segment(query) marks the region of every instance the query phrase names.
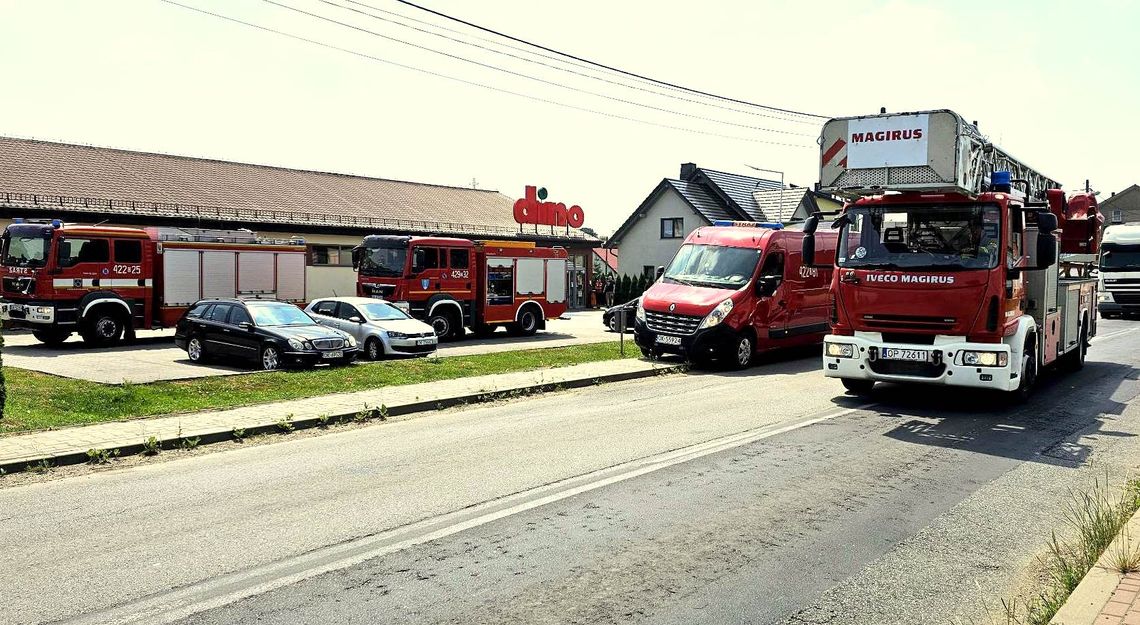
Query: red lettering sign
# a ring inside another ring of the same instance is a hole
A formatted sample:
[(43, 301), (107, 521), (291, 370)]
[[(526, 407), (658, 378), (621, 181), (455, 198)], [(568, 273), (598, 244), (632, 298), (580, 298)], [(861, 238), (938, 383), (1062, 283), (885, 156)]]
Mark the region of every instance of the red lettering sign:
[(536, 186), (525, 186), (525, 197), (516, 201), (514, 205), (514, 220), (521, 224), (536, 224), (580, 228), (584, 222), (584, 213), (580, 206), (574, 205), (568, 208), (563, 203), (543, 202), (538, 200)]
[(867, 132), (853, 132), (851, 136), (851, 143), (857, 143), (895, 141), (916, 139), (921, 139), (923, 135), (923, 131), (920, 127), (912, 130), (902, 130)]

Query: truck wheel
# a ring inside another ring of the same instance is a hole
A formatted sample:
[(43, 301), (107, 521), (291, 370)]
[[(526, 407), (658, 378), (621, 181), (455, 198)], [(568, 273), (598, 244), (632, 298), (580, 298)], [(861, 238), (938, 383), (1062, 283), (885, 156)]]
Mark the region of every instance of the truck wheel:
[(33, 336), (39, 341), (50, 346), (57, 346), (66, 341), (72, 333), (68, 331), (54, 330), (41, 330), (33, 332)]
[(741, 370), (748, 368), (752, 364), (754, 353), (754, 343), (750, 334), (743, 334), (737, 338), (731, 353), (731, 364), (734, 369)]
[(84, 341), (92, 345), (103, 346), (112, 344), (118, 341), (123, 334), (124, 326), (118, 313), (100, 311), (85, 319), (81, 334)]
[(428, 318), (427, 323), (431, 325), (436, 334), (437, 338), (441, 341), (451, 339), (455, 332), (455, 324), (453, 316), (445, 312), (439, 312), (432, 315)]
[(514, 333), (521, 336), (531, 336), (536, 333), (538, 326), (538, 317), (534, 312), (533, 306), (528, 306), (521, 311), (518, 320), (514, 325)]
[(1064, 356), (1065, 361), (1064, 366), (1070, 371), (1077, 371), (1082, 369), (1085, 363), (1088, 345), (1088, 328), (1083, 322), (1082, 325), (1077, 348)]
[(187, 344), (187, 354), (190, 361), (196, 364), (203, 363), (208, 358), (204, 341), (198, 335), (190, 338)]
[(365, 345), (365, 353), (368, 360), (375, 361), (383, 359), (385, 355), (382, 343), (379, 339), (373, 337), (368, 339)]
[(1022, 359), (1022, 367), (1019, 379), (1019, 386), (1012, 393), (1012, 399), (1017, 403), (1022, 403), (1028, 400), (1031, 395), (1036, 381), (1038, 369), (1035, 342), (1031, 340), (1027, 340)]
[(275, 345), (264, 345), (261, 351), (260, 358), (260, 365), (262, 370), (269, 371), (280, 369), (280, 351)]
[(861, 396), (869, 394), (873, 389), (875, 382), (874, 380), (869, 380), (842, 378), (841, 381), (845, 389), (850, 393), (857, 396)]

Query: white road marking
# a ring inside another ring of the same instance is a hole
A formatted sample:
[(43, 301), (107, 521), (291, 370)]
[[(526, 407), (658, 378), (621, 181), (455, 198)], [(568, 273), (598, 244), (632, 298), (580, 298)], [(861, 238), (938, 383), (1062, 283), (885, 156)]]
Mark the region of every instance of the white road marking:
[(371, 535), (314, 550), (310, 552), (165, 592), (60, 622), (72, 625), (103, 623), (168, 623), (333, 571), (348, 568), (372, 559), (445, 537), (542, 506), (706, 456), (728, 450), (869, 408), (876, 403), (870, 403), (817, 416), (809, 415), (788, 422), (760, 427), (635, 460), (510, 495), (461, 510)]
[(1136, 326), (1128, 329), (1121, 330), (1105, 335), (1098, 335), (1094, 337), (1090, 340), (1090, 343), (1095, 342), (1099, 340), (1107, 339), (1130, 333), (1140, 329), (1140, 326)]

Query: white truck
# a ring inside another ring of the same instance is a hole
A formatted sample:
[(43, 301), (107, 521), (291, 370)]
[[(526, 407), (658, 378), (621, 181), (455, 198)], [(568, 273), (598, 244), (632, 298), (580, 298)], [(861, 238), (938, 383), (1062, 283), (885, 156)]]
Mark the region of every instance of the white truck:
[(1119, 317), (1129, 313), (1140, 313), (1140, 224), (1120, 224), (1107, 227), (1102, 238), (1099, 268), (1098, 310), (1101, 316), (1107, 318)]

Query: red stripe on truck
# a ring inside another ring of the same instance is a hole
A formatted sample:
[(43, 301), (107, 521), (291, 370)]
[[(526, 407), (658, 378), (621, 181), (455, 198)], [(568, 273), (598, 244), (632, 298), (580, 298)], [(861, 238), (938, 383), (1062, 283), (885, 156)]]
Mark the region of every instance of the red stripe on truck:
[(825, 151), (822, 157), (821, 165), (825, 165), (841, 151), (846, 145), (846, 143), (841, 137)]

